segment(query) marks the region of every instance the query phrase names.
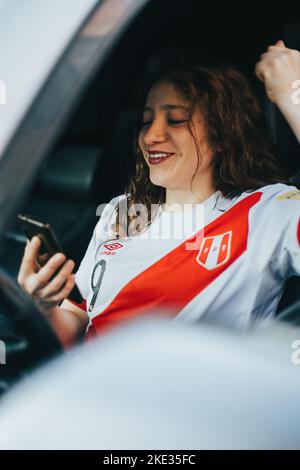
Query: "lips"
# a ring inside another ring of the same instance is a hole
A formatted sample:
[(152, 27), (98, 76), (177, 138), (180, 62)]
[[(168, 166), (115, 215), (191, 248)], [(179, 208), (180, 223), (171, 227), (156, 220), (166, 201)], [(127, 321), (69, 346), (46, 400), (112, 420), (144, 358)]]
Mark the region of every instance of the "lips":
[(156, 152), (152, 151), (154, 152), (149, 152), (149, 159), (148, 157), (149, 164), (154, 165), (156, 165), (165, 161), (174, 155), (174, 153), (158, 152)]

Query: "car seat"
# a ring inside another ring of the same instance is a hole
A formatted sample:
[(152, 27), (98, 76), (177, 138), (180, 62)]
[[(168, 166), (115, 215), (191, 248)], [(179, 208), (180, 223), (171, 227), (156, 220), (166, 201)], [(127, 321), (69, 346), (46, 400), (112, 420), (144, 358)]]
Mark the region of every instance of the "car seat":
[[(60, 148), (50, 156), (39, 173), (38, 180), (22, 212), (44, 222), (48, 223), (52, 226), (65, 253), (74, 260), (77, 266), (83, 257), (97, 220), (96, 209), (98, 205), (111, 199), (119, 189), (118, 172), (114, 172), (113, 176), (108, 176), (108, 168), (115, 167), (107, 151), (94, 147), (68, 146)], [(17, 220), (15, 225), (6, 233), (6, 242), (0, 257), (1, 266), (7, 269), (13, 276), (17, 276), (26, 241), (26, 239)]]

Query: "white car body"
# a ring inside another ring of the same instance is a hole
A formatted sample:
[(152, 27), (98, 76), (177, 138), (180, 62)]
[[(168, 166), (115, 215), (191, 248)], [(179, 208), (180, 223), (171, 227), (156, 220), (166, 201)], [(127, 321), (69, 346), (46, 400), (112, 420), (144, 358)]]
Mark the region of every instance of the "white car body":
[[(1, 20), (0, 37), (0, 79), (5, 90), (2, 94), (2, 104), (0, 104), (0, 158), (5, 148), (17, 127), (61, 55), (87, 16), (99, 2), (99, 0), (51, 0), (51, 2), (36, 0), (19, 1), (15, 0), (0, 0), (0, 14)], [(56, 34), (52, 35), (54, 29)]]

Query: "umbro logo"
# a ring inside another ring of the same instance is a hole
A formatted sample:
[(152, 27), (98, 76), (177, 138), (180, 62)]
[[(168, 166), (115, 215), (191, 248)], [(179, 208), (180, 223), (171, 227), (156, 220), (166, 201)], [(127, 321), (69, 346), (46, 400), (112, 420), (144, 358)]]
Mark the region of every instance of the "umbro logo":
[(109, 251), (114, 251), (118, 249), (123, 247), (123, 244), (122, 244), (118, 242), (111, 244), (105, 244), (104, 247)]

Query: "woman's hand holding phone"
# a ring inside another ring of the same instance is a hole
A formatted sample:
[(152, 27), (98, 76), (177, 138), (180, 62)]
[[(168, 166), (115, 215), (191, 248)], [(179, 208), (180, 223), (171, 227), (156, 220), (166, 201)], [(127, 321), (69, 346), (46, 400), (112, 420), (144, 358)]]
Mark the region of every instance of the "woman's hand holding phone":
[(45, 312), (47, 316), (51, 314), (51, 309), (56, 308), (70, 293), (74, 287), (75, 283), (75, 276), (72, 274), (75, 264), (73, 260), (66, 260), (66, 256), (62, 253), (57, 253), (45, 262), (45, 264), (41, 264), (41, 258), (39, 258), (39, 250), (41, 245), (41, 241), (37, 235), (27, 242), (20, 268), (17, 280), (22, 289), (30, 295), (38, 306)]

